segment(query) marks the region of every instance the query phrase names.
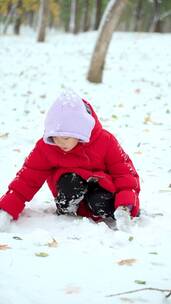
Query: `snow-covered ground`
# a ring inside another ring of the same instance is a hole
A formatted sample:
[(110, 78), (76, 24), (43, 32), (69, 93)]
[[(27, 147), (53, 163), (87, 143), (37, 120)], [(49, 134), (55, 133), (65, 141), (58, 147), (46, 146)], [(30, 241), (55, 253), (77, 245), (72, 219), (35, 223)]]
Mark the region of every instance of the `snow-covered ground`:
[(113, 132), (131, 157), (141, 177), (141, 202), (142, 214), (139, 220), (133, 223), (130, 232), (114, 231), (102, 222), (97, 224), (85, 218), (78, 218), (54, 215), (55, 206), (46, 184), (27, 206), (18, 221), (12, 223), (8, 233), (0, 233), (0, 304), (53, 304), (57, 303), (65, 304), (148, 303), (171, 303), (171, 297), (165, 298), (166, 293), (155, 291), (145, 291), (113, 297), (106, 297), (112, 294), (142, 288), (151, 287), (165, 289), (171, 289), (171, 172), (171, 51), (171, 35), (128, 33), (115, 33), (107, 57), (102, 84), (92, 84), (86, 81), (86, 76), (92, 51), (97, 33), (80, 34), (75, 36), (61, 33), (50, 33), (45, 44), (36, 43), (34, 34), (24, 31), (20, 37), (9, 36), (0, 36), (0, 196), (6, 191), (8, 184), (22, 164), (37, 139), (42, 136), (45, 113), (58, 94), (65, 88), (71, 88), (93, 104), (105, 128)]

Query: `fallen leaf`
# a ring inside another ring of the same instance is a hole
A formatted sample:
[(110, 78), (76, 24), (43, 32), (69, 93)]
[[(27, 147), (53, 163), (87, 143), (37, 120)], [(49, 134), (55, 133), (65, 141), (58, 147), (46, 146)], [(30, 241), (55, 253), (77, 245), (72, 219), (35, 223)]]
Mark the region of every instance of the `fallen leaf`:
[(117, 105), (119, 106), (117, 107), (121, 108), (125, 106), (121, 103)]
[(13, 239), (18, 240), (22, 240), (22, 238), (17, 236), (13, 236)]
[(4, 133), (0, 133), (0, 138), (7, 138), (9, 134), (8, 132)]
[(110, 116), (113, 118), (111, 119), (118, 119), (117, 115), (112, 114), (114, 115)]
[(11, 249), (11, 247), (6, 244), (0, 244), (0, 250), (4, 250)]
[(135, 259), (123, 259), (125, 260), (120, 260), (118, 263), (118, 265), (124, 265), (131, 266), (138, 261)]
[(139, 151), (135, 151), (134, 154), (141, 155), (143, 154), (140, 150)]
[(171, 189), (167, 188), (169, 189), (160, 189), (159, 192), (171, 192)]
[(68, 239), (71, 240), (69, 239), (74, 240), (80, 240), (82, 238), (78, 237), (67, 237), (67, 239)]
[(157, 262), (156, 262), (152, 262), (150, 263), (154, 266), (163, 266), (165, 264)]
[(142, 91), (138, 88), (137, 89), (136, 88), (134, 92), (138, 94)]
[(134, 303), (136, 302), (132, 299), (124, 297), (121, 297), (120, 300), (127, 303)]
[(148, 115), (144, 117), (144, 124), (152, 123), (153, 122), (151, 117), (152, 116)]
[(40, 253), (36, 253), (34, 254), (38, 257), (47, 257), (49, 254), (45, 252), (38, 252)]
[(31, 112), (28, 110), (24, 110), (25, 115), (26, 114), (29, 114)]
[(46, 245), (49, 247), (53, 247), (53, 248), (58, 246), (58, 242), (54, 239), (52, 241), (47, 243)]
[(135, 280), (134, 282), (137, 284), (145, 285), (146, 283), (146, 281), (142, 280)]
[(162, 213), (152, 213), (151, 216), (152, 217), (154, 218), (160, 216), (164, 216), (164, 214)]
[(29, 95), (33, 94), (32, 93), (32, 92), (28, 90), (27, 93)]
[(19, 153), (22, 151), (20, 149), (16, 148), (12, 150)]
[(128, 238), (129, 241), (133, 241), (134, 237), (133, 236), (129, 236), (129, 240)]

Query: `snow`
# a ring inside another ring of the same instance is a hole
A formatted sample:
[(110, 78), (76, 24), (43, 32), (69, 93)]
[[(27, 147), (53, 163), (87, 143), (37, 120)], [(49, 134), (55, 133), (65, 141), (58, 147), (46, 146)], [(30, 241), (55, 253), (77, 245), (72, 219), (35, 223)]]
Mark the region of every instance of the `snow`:
[[(149, 290), (115, 297), (106, 297), (112, 294), (147, 287), (171, 289), (171, 272), (170, 249), (171, 227), (170, 223), (171, 213), (170, 202), (171, 164), (170, 160), (171, 150), (170, 132), (171, 111), (170, 107), (171, 89), (171, 40), (168, 34), (115, 33), (108, 52), (102, 84), (93, 84), (86, 81), (86, 75), (97, 32), (75, 35), (50, 32), (46, 43), (42, 44), (36, 43), (36, 34), (24, 29), (20, 37), (9, 36), (0, 36), (0, 82), (1, 86), (0, 95), (0, 195), (4, 194), (9, 183), (38, 139), (42, 136), (45, 114), (61, 90), (69, 87), (78, 93), (78, 95), (90, 101), (95, 108), (104, 127), (115, 134), (132, 159), (141, 178), (141, 217), (133, 222), (129, 232), (115, 231), (103, 222), (95, 223), (87, 218), (60, 216), (55, 215), (55, 205), (45, 184), (25, 209), (18, 221), (12, 222), (9, 232), (0, 233), (0, 304), (45, 304), (49, 303), (72, 304), (137, 303), (171, 303), (170, 296), (167, 300), (164, 293)], [(124, 266), (119, 261), (130, 259)], [(137, 284), (136, 280), (145, 281), (145, 284)]]

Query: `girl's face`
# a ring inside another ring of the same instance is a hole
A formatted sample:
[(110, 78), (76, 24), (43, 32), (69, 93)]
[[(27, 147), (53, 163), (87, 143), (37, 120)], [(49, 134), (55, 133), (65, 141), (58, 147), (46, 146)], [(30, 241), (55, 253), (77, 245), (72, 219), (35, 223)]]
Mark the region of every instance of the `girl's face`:
[(65, 137), (55, 136), (57, 137), (53, 137), (53, 142), (61, 149), (66, 152), (67, 152), (71, 150), (78, 144), (79, 140), (75, 138), (71, 137)]

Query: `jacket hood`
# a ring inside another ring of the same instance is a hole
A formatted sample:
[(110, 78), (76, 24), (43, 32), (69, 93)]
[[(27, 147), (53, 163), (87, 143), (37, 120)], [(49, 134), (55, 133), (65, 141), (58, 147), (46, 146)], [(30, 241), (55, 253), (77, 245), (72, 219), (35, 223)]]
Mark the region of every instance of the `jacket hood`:
[(80, 98), (77, 94), (72, 91), (68, 91), (59, 95), (57, 99), (52, 105), (47, 113), (45, 120), (45, 126), (43, 139), (45, 143), (49, 144), (54, 145), (52, 137), (54, 136), (58, 136), (73, 137), (79, 139), (80, 141), (88, 143), (92, 137), (97, 126), (98, 120), (96, 115), (91, 106), (84, 100)]

